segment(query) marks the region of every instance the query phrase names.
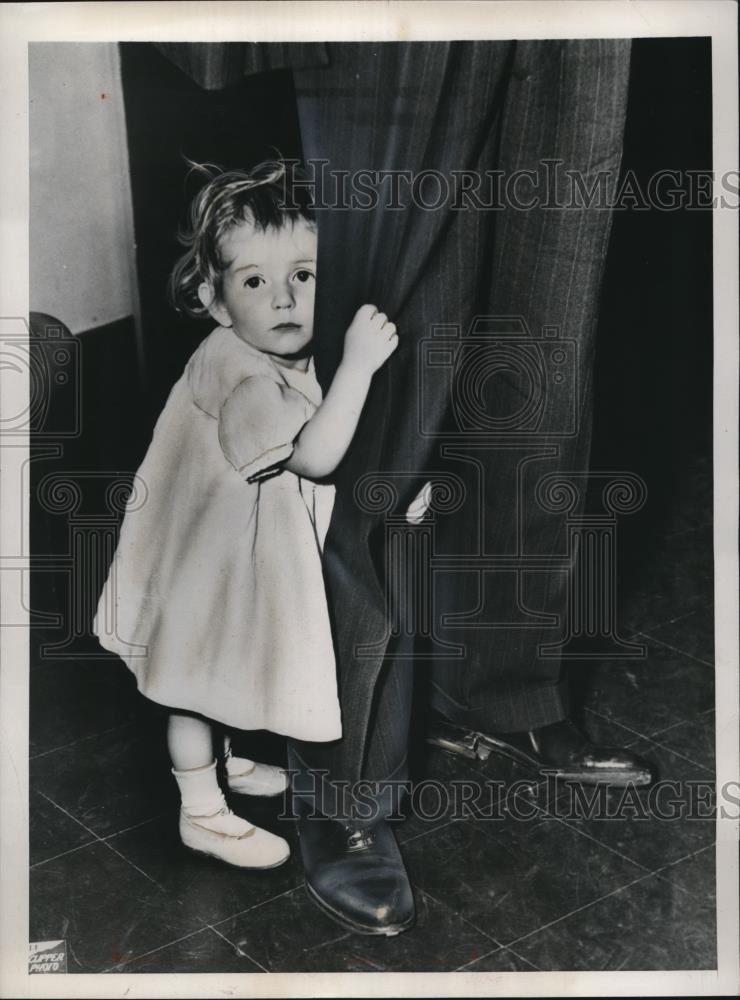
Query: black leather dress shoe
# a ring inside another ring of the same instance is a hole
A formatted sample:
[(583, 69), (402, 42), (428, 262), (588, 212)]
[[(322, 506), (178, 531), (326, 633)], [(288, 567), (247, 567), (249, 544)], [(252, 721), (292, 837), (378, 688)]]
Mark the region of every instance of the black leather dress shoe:
[(653, 779), (653, 771), (648, 761), (626, 750), (593, 743), (568, 719), (534, 730), (519, 733), (499, 734), (472, 731), (451, 723), (441, 717), (436, 717), (431, 726), (428, 741), (451, 752), (486, 760), (492, 753), (505, 756), (530, 771), (584, 784), (605, 784), (622, 787), (627, 785), (642, 786), (649, 785)]
[(294, 808), (298, 816), (298, 832), (308, 895), (322, 911), (346, 929), (366, 935), (395, 935), (411, 927), (415, 918), (415, 907), (411, 888), (394, 834), (384, 819), (369, 830), (353, 830), (338, 822), (310, 813), (312, 808), (299, 799), (294, 799)]

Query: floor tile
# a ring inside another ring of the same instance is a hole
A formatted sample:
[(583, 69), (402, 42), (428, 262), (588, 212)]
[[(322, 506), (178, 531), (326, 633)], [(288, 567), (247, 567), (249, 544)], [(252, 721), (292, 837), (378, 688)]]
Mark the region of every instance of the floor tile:
[[(705, 740), (713, 745), (713, 712), (694, 723), (681, 724), (653, 740), (640, 738), (630, 743), (630, 750), (647, 761), (652, 767), (655, 779), (650, 787), (608, 788), (604, 786), (582, 786), (576, 783), (549, 780), (540, 784), (530, 799), (556, 819), (569, 822), (583, 835), (594, 839), (650, 871), (703, 847), (714, 837), (715, 781), (711, 767), (711, 748), (703, 758), (696, 747), (703, 747)], [(608, 722), (604, 722), (598, 737), (619, 746)], [(598, 731), (593, 714), (588, 712), (588, 732)], [(674, 749), (666, 745), (672, 737), (675, 745)]]
[(513, 950), (545, 971), (598, 971), (711, 969), (716, 967), (716, 937), (713, 902), (699, 900), (655, 875), (648, 875), (644, 879), (513, 944)]
[(301, 888), (254, 910), (218, 925), (218, 930), (253, 959), (272, 972), (336, 972), (409, 971), (430, 972), (453, 971), (473, 957), (487, 953), (496, 944), (445, 906), (418, 890), (415, 894), (417, 916), (414, 927), (395, 938), (380, 938), (350, 933), (320, 912)]
[(631, 746), (631, 750), (645, 758), (652, 764), (657, 781), (669, 781), (678, 782), (681, 786), (681, 793), (696, 796), (695, 787), (714, 787), (714, 773), (696, 761), (669, 747), (666, 742), (674, 730), (670, 729), (652, 739), (641, 739)]
[(304, 887), (300, 886), (241, 915), (235, 915), (217, 924), (217, 930), (242, 952), (270, 971), (286, 971), (288, 966), (292, 970), (310, 971), (321, 970), (324, 959), (315, 956), (315, 950), (325, 948), (330, 951), (334, 943), (342, 940), (348, 933), (317, 910), (307, 897)]
[(285, 865), (266, 871), (239, 871), (217, 860), (188, 851), (179, 840), (177, 809), (162, 818), (111, 838), (110, 844), (126, 858), (157, 882), (174, 901), (199, 924), (213, 923), (262, 903), (301, 884), (304, 879), (297, 849), (293, 848), (293, 856)]
[(127, 973), (167, 973), (172, 974), (201, 973), (263, 973), (261, 968), (245, 956), (239, 954), (237, 949), (211, 929), (207, 928), (179, 941), (115, 968), (116, 972)]
[(101, 843), (96, 843), (31, 870), (31, 901), (30, 940), (38, 941), (62, 939), (68, 943), (68, 972), (88, 972), (101, 971), (116, 963), (173, 941), (197, 929), (198, 924), (158, 886)]
[(648, 627), (644, 631), (648, 637), (663, 643), (669, 647), (689, 655), (706, 663), (710, 668), (714, 663), (714, 604), (709, 604), (679, 617), (674, 621), (653, 627)]
[(399, 843), (404, 843), (418, 836), (426, 836), (433, 830), (471, 815), (481, 803), (486, 801), (485, 779), (469, 759), (427, 745), (419, 756), (410, 793), (402, 799), (401, 812), (403, 820), (392, 824)]
[(650, 562), (642, 567), (639, 577), (634, 580), (629, 593), (623, 596), (618, 618), (622, 633), (645, 631), (677, 618), (681, 613), (697, 610), (713, 599), (713, 529), (711, 525), (704, 525), (693, 530), (670, 536), (652, 555)]
[[(666, 788), (659, 791), (654, 787), (637, 791), (611, 789), (590, 800), (591, 808), (587, 808), (563, 797), (556, 803), (553, 819), (565, 823), (587, 841), (593, 840), (640, 866), (645, 871), (651, 872), (705, 847), (715, 840), (715, 825), (713, 820), (696, 816), (696, 806), (690, 790)], [(571, 818), (578, 813), (589, 818)]]
[(540, 971), (538, 967), (534, 965), (532, 961), (528, 960), (517, 954), (514, 950), (502, 947), (465, 966), (459, 971), (470, 972), (533, 972)]
[(132, 721), (139, 699), (133, 677), (120, 660), (91, 662), (51, 661), (32, 667), (30, 681), (30, 752), (32, 756)]
[(584, 707), (609, 720), (618, 723), (638, 735), (649, 736), (677, 723), (714, 708), (714, 695), (713, 672), (703, 664), (665, 647), (648, 641), (648, 657), (640, 661), (602, 661), (581, 669), (583, 685), (585, 689)]
[(177, 808), (176, 786), (167, 761), (148, 736), (133, 726), (127, 726), (30, 761), (30, 777), (32, 786), (52, 799), (100, 837), (104, 837), (118, 832), (161, 813), (167, 808)]
[(95, 837), (40, 794), (31, 791), (29, 802), (29, 819), (30, 863), (34, 865), (94, 841)]
[(715, 712), (710, 710), (694, 721), (685, 722), (658, 733), (653, 737), (653, 741), (665, 747), (675, 755), (680, 755), (713, 775), (715, 771)]
[(716, 843), (711, 843), (701, 850), (690, 856), (661, 869), (658, 873), (659, 877), (668, 881), (681, 888), (690, 895), (703, 901), (709, 906), (713, 905), (716, 899)]
[(406, 845), (403, 852), (412, 882), (443, 902), (503, 945), (637, 877), (641, 870), (598, 844), (586, 841), (567, 825), (538, 817), (529, 820), (484, 822), (461, 821)]

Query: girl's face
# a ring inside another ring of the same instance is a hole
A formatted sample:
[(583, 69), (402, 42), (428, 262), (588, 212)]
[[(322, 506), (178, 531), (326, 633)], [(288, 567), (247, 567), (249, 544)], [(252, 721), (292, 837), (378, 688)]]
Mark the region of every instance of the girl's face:
[(231, 326), (238, 337), (250, 345), (288, 366), (306, 367), (307, 361), (305, 349), (312, 341), (317, 244), (315, 228), (299, 217), (292, 225), (258, 231), (248, 221), (232, 229), (222, 241), (220, 249), (226, 268), (223, 274), (223, 291), (219, 301), (214, 301), (212, 288), (205, 282), (198, 288), (201, 301), (221, 326)]

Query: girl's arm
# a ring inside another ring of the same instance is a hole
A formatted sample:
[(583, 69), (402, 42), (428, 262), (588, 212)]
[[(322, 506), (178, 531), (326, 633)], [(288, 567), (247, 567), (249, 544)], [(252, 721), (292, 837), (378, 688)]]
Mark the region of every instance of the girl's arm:
[(369, 389), (372, 376), (396, 348), (398, 341), (395, 325), (373, 306), (365, 305), (360, 308), (346, 334), (343, 357), (324, 400), (296, 438), (292, 455), (285, 463), (285, 467), (296, 474), (312, 479), (320, 479), (330, 474), (343, 458), (354, 435)]

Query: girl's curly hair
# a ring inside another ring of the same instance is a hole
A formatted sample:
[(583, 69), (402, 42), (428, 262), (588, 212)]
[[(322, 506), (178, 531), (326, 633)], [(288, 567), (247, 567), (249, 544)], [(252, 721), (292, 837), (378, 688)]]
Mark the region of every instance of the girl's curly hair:
[(228, 266), (221, 253), (221, 241), (233, 227), (248, 222), (261, 232), (271, 228), (279, 229), (300, 219), (314, 224), (310, 195), (305, 184), (294, 182), (303, 175), (293, 167), (290, 171), (281, 159), (262, 162), (250, 171), (236, 170), (225, 171), (215, 165), (190, 163), (191, 170), (209, 178), (190, 204), (188, 227), (178, 233), (179, 242), (187, 249), (175, 264), (169, 280), (169, 298), (176, 310), (194, 318), (205, 318), (209, 313), (199, 300), (198, 289), (203, 281), (212, 286), (216, 300), (221, 297), (223, 285), (223, 272)]

